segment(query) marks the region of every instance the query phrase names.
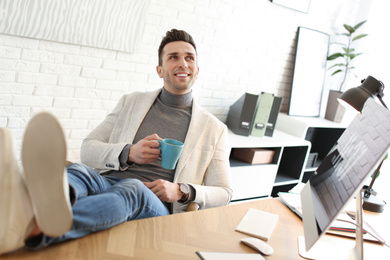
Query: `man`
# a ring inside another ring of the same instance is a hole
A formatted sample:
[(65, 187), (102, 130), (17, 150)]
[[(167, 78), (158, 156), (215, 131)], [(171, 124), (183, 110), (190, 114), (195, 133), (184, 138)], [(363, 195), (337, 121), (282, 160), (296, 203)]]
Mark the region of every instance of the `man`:
[[(28, 125), (23, 142), (22, 157), (25, 178), (21, 178), (17, 171), (16, 162), (10, 167), (0, 166), (1, 182), (4, 176), (12, 180), (7, 192), (1, 191), (1, 201), (6, 194), (19, 193), (12, 198), (16, 204), (30, 212), (17, 220), (2, 212), (11, 211), (13, 215), (21, 214), (18, 208), (0, 205), (0, 221), (8, 224), (11, 228), (0, 228), (0, 254), (22, 247), (25, 239), (28, 247), (36, 249), (55, 243), (84, 236), (92, 232), (106, 229), (129, 220), (164, 215), (184, 211), (189, 202), (195, 202), (202, 208), (207, 208), (226, 205), (230, 202), (232, 192), (230, 188), (227, 134), (227, 127), (198, 105), (192, 98), (192, 87), (198, 76), (198, 72), (196, 47), (191, 36), (185, 32), (173, 29), (166, 34), (159, 48), (159, 62), (157, 72), (164, 82), (164, 87), (155, 91), (125, 95), (101, 124), (89, 134), (82, 144), (81, 159), (84, 164), (72, 164), (68, 166), (65, 175), (63, 169), (66, 151), (62, 131), (57, 122), (51, 115), (44, 113), (35, 116)], [(159, 143), (160, 138), (174, 138), (184, 143), (183, 152), (175, 170), (167, 170), (161, 167)], [(1, 149), (12, 153), (10, 146), (10, 134), (4, 129), (0, 129), (0, 141)], [(43, 191), (54, 183), (49, 194)], [(0, 157), (0, 165), (10, 158)], [(12, 235), (13, 239), (8, 239), (5, 247), (2, 243)], [(47, 170), (42, 170), (46, 164), (50, 165)], [(23, 225), (16, 224), (23, 221)]]

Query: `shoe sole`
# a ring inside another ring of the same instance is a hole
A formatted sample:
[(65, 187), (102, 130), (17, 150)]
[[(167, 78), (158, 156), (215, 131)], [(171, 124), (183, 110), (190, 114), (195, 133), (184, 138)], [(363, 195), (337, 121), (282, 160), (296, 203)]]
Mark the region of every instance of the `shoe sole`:
[(66, 143), (63, 131), (60, 125), (54, 116), (46, 112), (41, 112), (31, 119), (25, 131), (22, 147), (22, 160), (26, 184), (32, 202), (35, 218), (39, 228), (46, 236), (56, 237), (60, 236), (67, 232), (71, 227), (73, 222), (71, 206), (69, 200), (69, 187), (65, 170), (66, 152)]
[[(10, 208), (8, 204), (10, 204), (8, 197), (11, 194), (8, 194), (9, 180), (9, 173), (14, 172), (13, 165), (14, 160), (13, 156), (13, 146), (11, 137), (11, 133), (8, 129), (0, 129), (0, 142), (2, 145), (0, 152), (0, 189), (1, 195), (0, 200), (1, 206), (7, 209)], [(0, 230), (0, 235), (3, 235), (4, 228)], [(6, 214), (5, 210), (1, 210), (0, 214)], [(5, 218), (0, 218), (3, 219)]]
[(28, 199), (28, 195), (20, 175), (14, 154), (13, 147), (13, 143), (11, 131), (5, 128), (0, 128), (0, 142), (1, 146), (0, 151), (0, 254), (12, 251), (23, 246), (26, 233), (30, 231), (29, 227), (33, 217), (31, 205)]

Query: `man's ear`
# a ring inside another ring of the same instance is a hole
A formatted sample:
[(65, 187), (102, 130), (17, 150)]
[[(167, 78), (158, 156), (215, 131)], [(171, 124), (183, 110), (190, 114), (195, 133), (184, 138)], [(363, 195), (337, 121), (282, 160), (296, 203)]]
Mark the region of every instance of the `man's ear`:
[(160, 66), (156, 66), (156, 70), (160, 78), (163, 78), (162, 67)]

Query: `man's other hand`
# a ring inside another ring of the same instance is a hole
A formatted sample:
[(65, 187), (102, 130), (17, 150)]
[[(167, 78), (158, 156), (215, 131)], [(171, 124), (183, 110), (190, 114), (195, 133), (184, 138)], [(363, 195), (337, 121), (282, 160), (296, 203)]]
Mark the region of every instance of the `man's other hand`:
[(135, 144), (131, 146), (129, 153), (128, 160), (128, 162), (133, 162), (139, 164), (147, 164), (151, 162), (156, 161), (159, 157), (161, 151), (157, 148), (161, 145), (160, 144), (157, 140), (162, 140), (157, 134), (153, 134), (148, 136), (143, 139), (142, 139)]
[(175, 202), (181, 199), (182, 195), (180, 191), (179, 186), (178, 184), (163, 180), (159, 179), (152, 182), (144, 182), (145, 186), (149, 188), (161, 201), (170, 203)]

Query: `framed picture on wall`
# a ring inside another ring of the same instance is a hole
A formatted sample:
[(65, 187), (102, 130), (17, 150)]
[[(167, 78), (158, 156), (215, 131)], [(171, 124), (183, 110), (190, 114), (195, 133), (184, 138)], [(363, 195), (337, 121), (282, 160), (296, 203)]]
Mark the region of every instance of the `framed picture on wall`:
[(326, 66), (329, 42), (329, 35), (325, 33), (302, 27), (298, 27), (298, 34), (296, 44), (295, 62), (291, 86), (289, 107), (288, 111), (288, 115), (318, 117), (320, 114), (322, 95), (326, 71)]
[(149, 9), (150, 1), (127, 0), (123, 1), (91, 0), (62, 0), (58, 1), (36, 0), (0, 0), (0, 33), (17, 36), (79, 45), (112, 50), (131, 53), (135, 53), (141, 42)]
[(270, 0), (274, 3), (288, 8), (293, 9), (300, 12), (307, 13), (309, 9), (310, 3), (311, 0)]

